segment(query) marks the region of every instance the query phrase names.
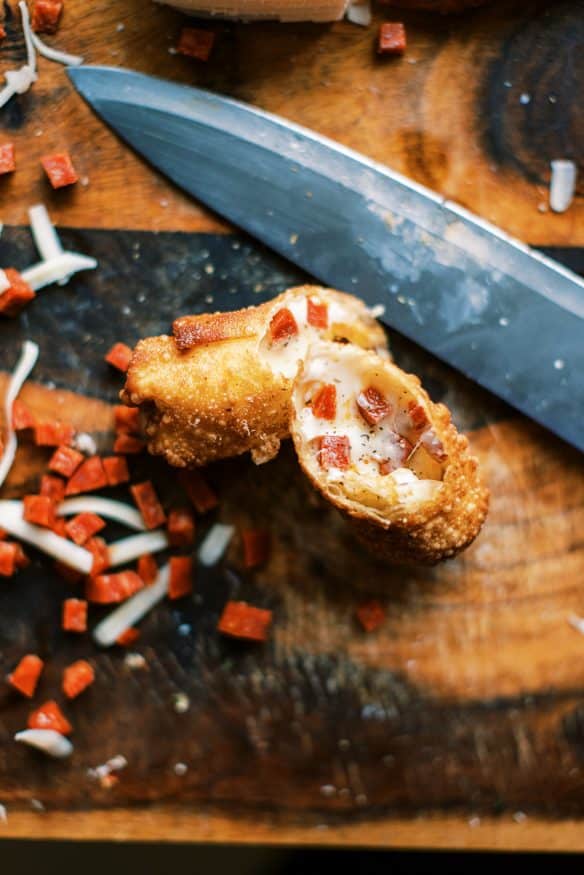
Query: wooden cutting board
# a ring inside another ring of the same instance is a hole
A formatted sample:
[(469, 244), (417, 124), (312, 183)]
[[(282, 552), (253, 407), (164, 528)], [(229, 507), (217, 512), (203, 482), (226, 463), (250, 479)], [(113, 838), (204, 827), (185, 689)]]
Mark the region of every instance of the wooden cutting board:
[[(59, 631), (60, 601), (73, 593), (41, 558), (0, 589), (0, 674), (9, 671), (22, 653), (33, 650), (49, 660), (37, 701), (54, 696), (64, 664), (85, 655), (96, 664), (97, 684), (69, 708), (75, 727), (75, 754), (68, 762), (50, 762), (11, 741), (30, 708), (5, 688), (0, 691), (0, 800), (9, 810), (1, 835), (399, 846), (584, 849), (584, 640), (568, 620), (584, 614), (583, 575), (584, 474), (581, 456), (404, 340), (390, 336), (398, 363), (421, 374), (432, 396), (449, 404), (484, 465), (493, 494), (490, 518), (480, 538), (462, 557), (433, 570), (383, 568), (351, 541), (341, 522), (300, 480), (290, 449), (261, 469), (242, 459), (211, 467), (209, 477), (223, 499), (216, 518), (244, 526), (270, 526), (274, 540), (273, 557), (259, 572), (244, 572), (237, 538), (221, 568), (199, 575), (194, 600), (158, 609), (143, 624), (144, 669), (129, 669), (122, 652), (99, 652), (88, 639), (71, 641)], [(55, 45), (85, 55), (88, 62), (121, 64), (227, 92), (322, 131), (440, 191), (535, 245), (550, 247), (577, 266), (584, 244), (583, 199), (560, 217), (547, 212), (548, 162), (559, 157), (583, 158), (583, 132), (576, 102), (582, 87), (583, 3), (507, 3), (452, 19), (391, 11), (375, 19), (405, 19), (410, 43), (404, 59), (379, 61), (373, 53), (374, 27), (211, 23), (219, 36), (213, 59), (206, 66), (172, 54), (182, 17), (142, 0), (119, 0), (90, 4), (69, 0)], [(175, 315), (262, 301), (303, 277), (297, 270), (229, 228), (160, 179), (96, 120), (72, 91), (62, 69), (41, 60), (39, 82), (0, 113), (1, 137), (17, 142), (19, 170), (0, 182), (0, 201), (5, 229), (0, 245), (0, 263), (24, 267), (34, 259), (25, 208), (42, 199), (59, 224), (65, 245), (98, 257), (99, 270), (43, 292), (20, 319), (0, 324), (0, 368), (11, 369), (23, 337), (39, 341), (41, 360), (22, 396), (40, 413), (58, 409), (105, 448), (111, 440), (112, 410), (121, 383), (102, 361), (111, 343), (166, 331)], [(274, 635), (267, 647), (251, 648), (218, 638), (214, 628), (223, 603), (233, 595), (274, 609)], [(39, 155), (68, 147), (84, 180), (75, 189), (51, 193), (41, 177)], [(2, 498), (33, 491), (46, 458), (23, 446)], [(380, 631), (367, 636), (355, 625), (354, 608), (368, 596), (383, 601), (388, 619)], [(23, 47), (11, 2), (6, 5), (8, 39), (0, 50), (3, 68), (22, 63)], [(119, 753), (129, 761), (115, 788), (103, 789), (87, 771)], [(175, 481), (161, 462), (136, 461), (135, 474), (153, 475), (170, 501)], [(190, 708), (181, 715), (173, 707), (178, 693), (187, 694)]]

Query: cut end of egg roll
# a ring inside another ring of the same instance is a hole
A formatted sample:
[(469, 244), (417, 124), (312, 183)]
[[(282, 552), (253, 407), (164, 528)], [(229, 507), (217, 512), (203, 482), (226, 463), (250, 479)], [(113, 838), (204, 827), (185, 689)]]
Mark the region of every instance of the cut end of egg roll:
[(488, 511), (488, 491), (480, 477), (477, 460), (470, 454), (467, 438), (458, 433), (444, 404), (433, 404), (415, 376), (407, 374), (391, 362), (352, 346), (319, 342), (310, 349), (293, 388), (291, 432), (300, 464), (315, 487), (350, 520), (357, 537), (379, 558), (402, 564), (432, 564), (457, 554), (475, 540)]
[(338, 344), (355, 344), (387, 356), (386, 334), (362, 302), (350, 295), (314, 286), (303, 286), (291, 289), (274, 299), (261, 305), (233, 312), (181, 317), (173, 325), (173, 337), (163, 336), (145, 339), (138, 343), (131, 361), (122, 398), (124, 402), (141, 408), (143, 428), (150, 453), (164, 455), (169, 463), (179, 467), (204, 465), (212, 461), (249, 452), (256, 463), (265, 462), (277, 454), (281, 440), (289, 436), (290, 403), (293, 381), (309, 346), (322, 339)]

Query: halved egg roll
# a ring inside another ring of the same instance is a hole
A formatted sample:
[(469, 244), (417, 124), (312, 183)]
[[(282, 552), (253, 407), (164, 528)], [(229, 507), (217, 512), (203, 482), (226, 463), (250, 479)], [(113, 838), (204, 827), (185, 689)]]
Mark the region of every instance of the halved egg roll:
[(432, 403), (417, 377), (404, 372), (390, 361), (353, 346), (319, 342), (309, 350), (294, 386), (291, 433), (300, 463), (314, 486), (351, 521), (358, 538), (380, 558), (403, 564), (432, 564), (453, 556), (470, 544), (479, 532), (488, 510), (488, 491), (480, 477), (477, 460), (470, 454), (467, 438), (457, 432), (445, 405)]
[(150, 453), (163, 455), (174, 466), (201, 466), (218, 459), (235, 456), (250, 451), (255, 463), (265, 462), (277, 454), (281, 440), (290, 435), (290, 403), (293, 381), (310, 344), (323, 338), (335, 344), (354, 343), (387, 356), (386, 335), (363, 302), (350, 295), (314, 286), (295, 287), (262, 305), (233, 312), (188, 316), (176, 320), (173, 326), (174, 337), (162, 336), (139, 341), (132, 357), (122, 398), (126, 403), (141, 407), (143, 427)]

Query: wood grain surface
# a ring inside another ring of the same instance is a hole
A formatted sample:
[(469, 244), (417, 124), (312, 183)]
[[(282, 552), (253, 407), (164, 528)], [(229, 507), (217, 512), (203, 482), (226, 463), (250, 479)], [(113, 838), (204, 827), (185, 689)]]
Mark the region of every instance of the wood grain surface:
[[(69, 0), (59, 34), (51, 42), (85, 57), (87, 63), (120, 65), (228, 93), (326, 134), (444, 194), (533, 245), (584, 245), (584, 173), (580, 172), (579, 197), (567, 213), (555, 216), (547, 211), (550, 159), (571, 158), (584, 163), (584, 122), (579, 103), (584, 75), (584, 6), (581, 0), (508, 0), (452, 18), (380, 7), (369, 30), (344, 22), (331, 25), (300, 25), (211, 23), (219, 35), (216, 48), (208, 65), (172, 53), (184, 16), (146, 0), (110, 0), (90, 4)], [(61, 66), (39, 59), (40, 79), (29, 93), (13, 100), (0, 116), (0, 129), (16, 141), (20, 171), (0, 183), (3, 220), (11, 225), (25, 221), (27, 204), (45, 199), (60, 225), (213, 231), (225, 226), (168, 185), (127, 149), (93, 115), (73, 91)], [(38, 164), (40, 154), (69, 148), (86, 185), (51, 194)], [(409, 48), (403, 59), (378, 59), (374, 53), (375, 27), (381, 20), (398, 16), (407, 22)], [(2, 68), (23, 62), (24, 46), (15, 12), (16, 0), (6, 0), (6, 26), (9, 36), (0, 49)]]
[[(73, 593), (38, 556), (18, 579), (0, 587), (0, 674), (5, 674), (24, 651), (36, 650), (50, 662), (39, 695), (53, 696), (64, 663), (86, 655), (96, 664), (97, 685), (73, 705), (75, 756), (56, 764), (11, 743), (29, 708), (5, 688), (0, 690), (0, 800), (9, 810), (0, 835), (429, 847), (584, 849), (584, 639), (568, 620), (584, 614), (581, 586), (584, 569), (584, 473), (581, 457), (397, 335), (390, 340), (399, 364), (420, 374), (432, 397), (448, 404), (482, 460), (493, 493), (492, 511), (482, 536), (463, 556), (436, 569), (416, 571), (380, 566), (348, 537), (342, 523), (300, 480), (291, 451), (259, 470), (243, 459), (212, 467), (208, 475), (223, 497), (218, 518), (241, 526), (270, 525), (276, 544), (270, 564), (256, 573), (243, 572), (238, 538), (221, 569), (199, 575), (193, 603), (160, 606), (143, 624), (144, 671), (131, 671), (118, 651), (99, 652), (88, 639), (69, 640), (58, 629), (59, 602)], [(452, 19), (400, 12), (409, 25), (410, 49), (403, 61), (378, 63), (371, 52), (374, 33), (343, 22), (333, 27), (213, 24), (220, 32), (216, 55), (206, 68), (169, 53), (183, 18), (175, 12), (135, 0), (87, 4), (68, 0), (63, 26), (53, 42), (94, 62), (121, 64), (226, 91), (321, 130), (454, 198), (533, 243), (564, 247), (583, 243), (582, 198), (562, 217), (537, 210), (545, 201), (549, 158), (582, 156), (581, 114), (576, 113), (583, 3), (502, 3)], [(0, 261), (24, 268), (34, 256), (25, 207), (42, 198), (63, 227), (64, 245), (97, 256), (100, 269), (43, 292), (19, 320), (0, 323), (0, 369), (9, 370), (25, 336), (41, 343), (41, 359), (23, 396), (39, 414), (57, 405), (105, 451), (111, 444), (111, 408), (121, 383), (101, 359), (112, 342), (166, 331), (178, 314), (259, 302), (303, 278), (298, 270), (239, 236), (179, 194), (118, 143), (73, 94), (62, 69), (41, 61), (41, 77), (32, 91), (0, 111), (1, 136), (16, 140), (21, 168), (0, 184), (1, 217), (8, 225), (0, 242)], [(223, 603), (232, 594), (275, 610), (274, 639), (263, 649), (241, 647), (216, 635), (215, 625)], [(51, 194), (39, 174), (38, 155), (67, 146), (89, 184)], [(47, 456), (24, 445), (1, 498), (33, 490)], [(370, 596), (385, 603), (388, 619), (380, 632), (367, 637), (354, 622), (354, 606)], [(129, 760), (117, 786), (106, 791), (86, 771), (119, 753)], [(0, 50), (2, 65), (17, 64), (23, 55), (12, 3), (6, 3), (8, 40)], [(154, 477), (168, 501), (177, 487), (163, 464), (137, 460), (134, 473)], [(190, 710), (179, 716), (172, 705), (177, 691), (189, 694)], [(175, 775), (176, 762), (188, 764), (186, 775)], [(200, 537), (212, 520), (201, 520)]]

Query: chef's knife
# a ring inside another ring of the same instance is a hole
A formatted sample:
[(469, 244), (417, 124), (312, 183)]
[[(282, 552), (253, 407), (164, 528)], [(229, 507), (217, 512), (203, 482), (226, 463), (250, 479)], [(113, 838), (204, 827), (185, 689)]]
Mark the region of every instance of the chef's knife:
[(182, 188), (326, 284), (361, 296), (369, 305), (384, 305), (383, 321), (584, 451), (584, 281), (558, 264), (533, 251), (482, 220), (401, 175), (315, 133), (254, 108), (219, 95), (118, 68), (80, 67), (68, 70), (75, 87), (99, 115), (138, 152)]

